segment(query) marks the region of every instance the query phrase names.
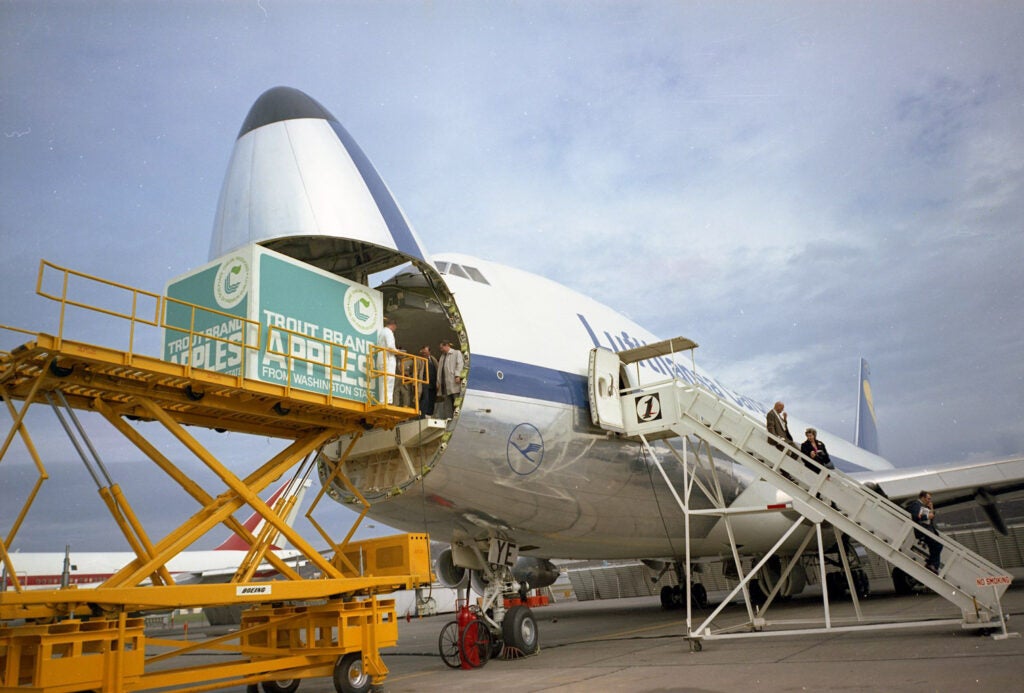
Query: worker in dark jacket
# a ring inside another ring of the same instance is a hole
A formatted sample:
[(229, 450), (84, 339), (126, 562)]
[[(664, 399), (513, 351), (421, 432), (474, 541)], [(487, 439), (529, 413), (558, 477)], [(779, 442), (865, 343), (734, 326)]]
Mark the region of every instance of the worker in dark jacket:
[[(805, 432), (806, 439), (801, 445), (801, 450), (804, 455), (810, 458), (819, 465), (828, 469), (834, 469), (834, 466), (823, 442), (817, 439), (817, 433), (815, 428), (807, 428)], [(812, 465), (806, 465), (810, 468), (815, 469)]]
[[(913, 520), (922, 527), (935, 534), (939, 533), (934, 524), (935, 513), (931, 494), (926, 491), (921, 491), (917, 499), (911, 502), (908, 507)], [(915, 536), (926, 544), (930, 553), (925, 566), (931, 571), (938, 574), (940, 566), (940, 556), (943, 547), (941, 543), (926, 533), (915, 530)]]

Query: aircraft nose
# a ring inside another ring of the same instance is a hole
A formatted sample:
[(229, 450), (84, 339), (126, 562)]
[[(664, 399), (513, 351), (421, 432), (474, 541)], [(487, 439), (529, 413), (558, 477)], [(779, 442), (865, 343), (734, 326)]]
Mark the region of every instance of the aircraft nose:
[(250, 109), (237, 137), (240, 138), (249, 132), (269, 124), (291, 120), (310, 118), (322, 119), (331, 122), (337, 122), (336, 118), (318, 102), (300, 90), (284, 86), (277, 86), (266, 91), (258, 98)]
[(277, 86), (261, 94), (250, 109), (237, 138), (221, 192), (210, 249), (211, 261), (250, 243), (258, 243), (300, 260), (360, 281), (368, 275), (413, 260), (424, 261), (428, 255), (380, 175), (352, 137), (326, 107), (296, 88)]

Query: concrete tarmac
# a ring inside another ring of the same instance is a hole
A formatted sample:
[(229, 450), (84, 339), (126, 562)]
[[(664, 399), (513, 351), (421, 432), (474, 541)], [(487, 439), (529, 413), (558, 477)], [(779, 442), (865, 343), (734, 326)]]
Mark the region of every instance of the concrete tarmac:
[[(923, 627), (800, 635), (781, 633), (776, 621), (796, 621), (787, 627), (808, 628), (807, 620), (824, 620), (821, 597), (806, 596), (772, 608), (768, 614), (770, 635), (751, 638), (705, 640), (697, 653), (686, 638), (686, 612), (662, 610), (656, 597), (584, 602), (572, 601), (535, 609), (542, 650), (537, 655), (509, 661), (493, 660), (477, 670), (450, 669), (438, 656), (437, 635), (453, 614), (400, 622), (398, 646), (382, 651), (390, 673), (382, 689), (388, 693), (466, 690), (481, 691), (547, 691), (596, 693), (606, 691), (815, 691), (1013, 691), (1024, 690), (1024, 638), (997, 639), (962, 630), (957, 623)], [(959, 619), (959, 613), (946, 601), (931, 593), (902, 597), (882, 593), (860, 603), (864, 616), (900, 619)], [(1012, 615), (1007, 628), (1024, 627), (1024, 588), (1007, 591), (1003, 609)], [(735, 601), (715, 623), (715, 628), (747, 622), (745, 606)], [(831, 605), (832, 626), (845, 625), (855, 614), (849, 601)], [(333, 683), (327, 679), (307, 679), (298, 688), (302, 693), (334, 693)], [(712, 608), (693, 611), (693, 626), (697, 628), (710, 613)], [(244, 686), (226, 690), (243, 692)]]

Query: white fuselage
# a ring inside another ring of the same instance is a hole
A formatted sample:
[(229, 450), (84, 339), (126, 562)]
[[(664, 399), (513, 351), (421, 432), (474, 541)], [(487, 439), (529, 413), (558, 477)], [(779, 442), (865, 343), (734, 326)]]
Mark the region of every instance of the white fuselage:
[[(469, 370), (464, 399), (446, 447), (436, 455), (420, 489), (409, 488), (401, 495), (363, 490), (371, 500), (371, 516), (410, 532), (427, 530), (438, 540), (492, 533), (515, 540), (524, 552), (551, 558), (634, 558), (681, 555), (683, 516), (666, 485), (646, 460), (639, 444), (618, 438), (592, 424), (587, 399), (588, 352), (597, 345), (617, 351), (658, 341), (657, 337), (611, 309), (551, 281), (507, 267), (460, 255), (436, 256), (435, 262), (452, 262), (479, 270), (487, 283), (452, 275), (443, 276), (456, 304), (468, 338)], [(763, 418), (765, 406), (733, 391), (689, 364), (688, 352), (675, 359), (664, 358), (631, 366), (630, 384), (635, 386), (675, 377), (696, 382)], [(724, 495), (729, 502), (755, 506), (777, 503), (786, 497), (729, 460), (715, 456)], [(792, 520), (776, 514), (733, 518), (732, 523), (747, 551), (764, 550), (773, 544)], [(695, 555), (721, 555), (729, 547), (724, 525), (717, 517), (696, 518), (691, 527), (691, 552)], [(820, 430), (838, 466), (849, 471), (891, 468), (888, 462)], [(682, 468), (663, 446), (660, 451), (675, 485), (682, 485)], [(802, 430), (802, 423), (792, 420), (791, 430)], [(709, 505), (701, 496), (694, 504)]]
[[(404, 448), (346, 461), (346, 471), (371, 503), (370, 516), (408, 531), (429, 531), (435, 539), (502, 537), (516, 541), (522, 552), (543, 557), (615, 558), (682, 555), (682, 518), (665, 483), (654, 478), (639, 445), (614, 437), (591, 422), (586, 391), (589, 350), (601, 345), (614, 351), (659, 339), (614, 310), (552, 281), (528, 273), (465, 256), (429, 254), (379, 174), (341, 123), (322, 105), (297, 89), (277, 86), (263, 93), (251, 107), (237, 138), (221, 192), (211, 244), (211, 259), (255, 243), (357, 282), (373, 274), (413, 262), (408, 285), (383, 286), (386, 312), (398, 320), (397, 345), (415, 354), (426, 343), (436, 350), (441, 339), (453, 339), (469, 365), (458, 410), (438, 444), (407, 453)], [(730, 391), (705, 374), (662, 359), (640, 365), (634, 385), (673, 376), (694, 381), (763, 416), (761, 404)], [(721, 459), (718, 463), (727, 501), (757, 504), (776, 500), (776, 490), (754, 481), (729, 460)], [(883, 469), (891, 465), (822, 431), (821, 436), (845, 469)], [(758, 518), (735, 521), (746, 533), (740, 541), (748, 548), (771, 545), (787, 521)], [(716, 519), (705, 518), (692, 529), (693, 551), (720, 553), (727, 544)], [(352, 496), (344, 487), (334, 487), (329, 494), (343, 501)], [(669, 466), (675, 484), (679, 482), (679, 464)], [(524, 243), (525, 236), (509, 235), (508, 243)], [(673, 300), (652, 293), (651, 301)]]

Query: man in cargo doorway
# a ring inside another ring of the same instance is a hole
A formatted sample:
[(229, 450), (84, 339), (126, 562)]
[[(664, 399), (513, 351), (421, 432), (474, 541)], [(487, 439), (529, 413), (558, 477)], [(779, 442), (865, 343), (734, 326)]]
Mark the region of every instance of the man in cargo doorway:
[(381, 393), (379, 397), (380, 401), (389, 405), (393, 402), (393, 397), (397, 360), (395, 352), (396, 347), (395, 334), (397, 324), (394, 318), (385, 317), (384, 326), (378, 337), (378, 346), (390, 350), (385, 352), (380, 352), (378, 359), (378, 368), (384, 371), (384, 375), (380, 376), (380, 383)]
[(438, 365), (437, 400), (434, 413), (435, 418), (452, 418), (454, 414), (454, 399), (461, 389), (461, 375), (464, 365), (464, 360), (461, 351), (453, 348), (449, 340), (443, 340), (440, 344), (441, 355)]
[(417, 363), (418, 370), (417, 375), (420, 380), (427, 381), (421, 385), (419, 407), (422, 416), (433, 416), (437, 394), (438, 360), (431, 354), (429, 345), (424, 345), (419, 353), (426, 361)]
[(398, 364), (396, 372), (400, 377), (396, 379), (396, 383), (393, 389), (394, 393), (394, 399), (396, 406), (408, 408), (414, 408), (418, 405), (415, 396), (415, 386), (413, 380), (413, 363), (405, 348), (398, 348), (403, 357)]

